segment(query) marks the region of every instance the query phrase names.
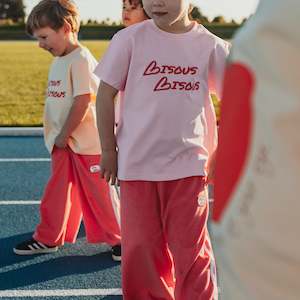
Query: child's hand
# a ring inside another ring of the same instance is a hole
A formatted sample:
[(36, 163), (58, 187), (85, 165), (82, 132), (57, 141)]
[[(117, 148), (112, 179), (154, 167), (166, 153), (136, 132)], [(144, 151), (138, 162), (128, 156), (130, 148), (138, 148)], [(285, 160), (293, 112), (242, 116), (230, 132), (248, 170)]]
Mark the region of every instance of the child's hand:
[(102, 152), (101, 165), (101, 178), (105, 178), (106, 181), (111, 183), (111, 185), (115, 185), (117, 181), (117, 151), (115, 150), (107, 150)]
[(55, 145), (59, 148), (66, 148), (68, 144), (68, 137), (63, 136), (65, 135), (60, 134), (56, 137), (55, 141)]

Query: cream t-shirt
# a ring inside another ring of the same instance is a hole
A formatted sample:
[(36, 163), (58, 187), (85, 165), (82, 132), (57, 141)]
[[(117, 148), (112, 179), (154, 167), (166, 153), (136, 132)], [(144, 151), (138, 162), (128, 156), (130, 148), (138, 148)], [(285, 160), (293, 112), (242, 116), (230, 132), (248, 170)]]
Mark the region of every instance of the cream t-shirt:
[(44, 138), (47, 149), (51, 153), (57, 136), (60, 132), (67, 118), (76, 96), (87, 94), (91, 94), (92, 99), (87, 113), (85, 117), (71, 135), (68, 144), (75, 153), (82, 154), (92, 155), (101, 153), (101, 149), (96, 122), (95, 103), (96, 95), (99, 83), (99, 79), (93, 74), (93, 70), (96, 68), (97, 62), (88, 49), (81, 46), (64, 56), (55, 58), (50, 68), (48, 79), (48, 85), (44, 113)]

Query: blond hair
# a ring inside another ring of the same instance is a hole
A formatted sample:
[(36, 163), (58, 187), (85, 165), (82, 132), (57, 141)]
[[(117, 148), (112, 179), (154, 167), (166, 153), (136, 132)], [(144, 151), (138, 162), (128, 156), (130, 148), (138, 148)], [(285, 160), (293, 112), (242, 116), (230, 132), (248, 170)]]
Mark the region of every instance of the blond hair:
[(80, 26), (80, 22), (78, 9), (72, 0), (42, 0), (34, 7), (28, 17), (26, 24), (26, 30), (29, 35), (33, 35), (34, 31), (41, 28), (49, 26), (51, 28), (56, 31), (62, 27), (63, 27), (65, 23), (69, 24), (73, 33), (78, 33)]

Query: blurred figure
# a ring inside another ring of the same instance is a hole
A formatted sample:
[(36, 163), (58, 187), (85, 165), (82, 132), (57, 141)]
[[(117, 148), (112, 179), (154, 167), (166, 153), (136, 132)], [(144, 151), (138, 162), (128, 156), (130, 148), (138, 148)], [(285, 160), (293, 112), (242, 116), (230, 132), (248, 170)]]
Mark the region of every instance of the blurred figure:
[(226, 74), (220, 130), (220, 138), (217, 159), (215, 186), (215, 200), (213, 216), (214, 222), (214, 248), (216, 253), (222, 300), (300, 300), (299, 276), (300, 272), (300, 242), (299, 238), (300, 218), (300, 116), (300, 36), (298, 30), (298, 21), (300, 13), (300, 2), (295, 0), (263, 0), (260, 4), (256, 14), (237, 36), (233, 44), (231, 62)]

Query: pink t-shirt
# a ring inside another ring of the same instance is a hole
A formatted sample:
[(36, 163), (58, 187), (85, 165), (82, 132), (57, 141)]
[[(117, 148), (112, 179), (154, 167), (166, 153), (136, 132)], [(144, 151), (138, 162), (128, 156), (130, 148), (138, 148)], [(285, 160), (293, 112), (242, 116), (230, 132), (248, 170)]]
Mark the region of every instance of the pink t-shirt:
[(216, 123), (213, 106), (208, 92), (220, 93), (222, 82), (223, 72), (229, 47), (226, 42), (207, 31), (203, 26), (196, 23), (189, 32), (181, 34), (173, 34), (160, 30), (151, 19), (147, 21), (131, 26), (117, 33), (112, 40), (108, 50), (95, 70), (95, 74), (108, 84), (121, 91), (120, 96), (120, 117), (116, 135), (119, 152), (118, 157), (118, 178), (122, 180), (141, 180), (158, 181), (173, 180), (192, 176), (205, 175), (205, 166), (209, 156), (216, 146)]

